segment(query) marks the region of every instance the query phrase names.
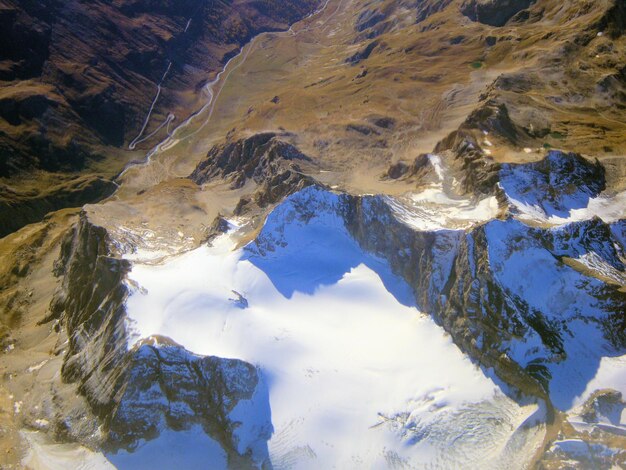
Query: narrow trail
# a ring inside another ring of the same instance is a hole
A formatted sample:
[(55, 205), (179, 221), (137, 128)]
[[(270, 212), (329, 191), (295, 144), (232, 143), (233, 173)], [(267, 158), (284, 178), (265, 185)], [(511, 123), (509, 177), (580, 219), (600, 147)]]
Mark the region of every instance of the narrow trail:
[[(157, 91), (145, 118), (141, 129), (137, 136), (132, 140), (128, 146), (129, 150), (134, 150), (136, 146), (155, 135), (163, 126), (167, 125), (168, 133), (169, 136), (169, 126), (171, 121), (175, 119), (175, 115), (169, 112), (165, 121), (151, 133), (144, 137), (142, 137), (148, 126), (152, 113), (161, 93), (163, 83), (170, 71), (172, 66), (172, 61), (169, 59), (166, 69), (157, 86)], [(182, 34), (186, 34), (192, 22), (193, 18), (199, 11), (200, 7), (198, 7), (187, 21), (182, 33)]]
[[(219, 97), (231, 74), (246, 62), (250, 53), (254, 50), (259, 40), (270, 35), (287, 35), (294, 36), (311, 30), (313, 26), (307, 26), (300, 30), (294, 30), (294, 26), (323, 13), (332, 0), (326, 0), (323, 6), (308, 15), (299, 21), (290, 26), (289, 30), (264, 32), (255, 36), (241, 48), (238, 54), (229, 59), (225, 65), (212, 81), (206, 84), (203, 88), (208, 97), (206, 103), (198, 110), (194, 112), (176, 127), (160, 142), (149, 151), (143, 159), (139, 161), (135, 160), (128, 163), (116, 179), (120, 178), (131, 168), (148, 164), (153, 156), (160, 152), (165, 151), (195, 135), (209, 123)], [(149, 135), (141, 138), (160, 92), (160, 85), (141, 132), (129, 146), (131, 150), (139, 143), (153, 136), (165, 125), (170, 126), (172, 119), (168, 118), (174, 114), (169, 114), (167, 119), (154, 131)], [(176, 137), (199, 116), (207, 112), (209, 114), (198, 128), (191, 133), (183, 137)], [(324, 22), (323, 27), (339, 12), (345, 0), (339, 0), (335, 9)], [(230, 68), (231, 64), (240, 59), (240, 61)], [(184, 31), (186, 31), (191, 21), (190, 19)], [(214, 91), (217, 84), (221, 84), (218, 89)]]
[[(136, 147), (136, 145), (151, 137), (156, 131), (143, 138), (142, 137), (149, 123), (152, 113), (161, 93), (162, 85), (168, 74), (172, 66), (172, 62), (168, 60), (168, 64), (164, 73), (162, 77), (157, 86), (157, 91), (146, 116), (142, 127), (138, 135), (131, 142), (128, 148), (133, 151)], [(162, 124), (157, 130), (161, 128), (164, 125)]]

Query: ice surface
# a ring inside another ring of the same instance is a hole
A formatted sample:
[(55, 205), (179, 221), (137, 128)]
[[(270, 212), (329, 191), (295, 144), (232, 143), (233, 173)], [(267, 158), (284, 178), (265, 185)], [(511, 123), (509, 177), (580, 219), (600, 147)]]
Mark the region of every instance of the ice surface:
[(114, 454), (107, 454), (108, 460), (120, 470), (136, 470), (171, 469), (178, 468), (187, 470), (222, 469), (227, 469), (227, 455), (217, 442), (208, 437), (201, 427), (197, 426), (190, 429), (176, 432), (168, 429), (163, 429), (157, 439), (140, 443), (138, 447), (132, 452), (121, 450)]
[[(136, 340), (155, 334), (168, 336), (194, 353), (236, 358), (259, 365), (268, 386), (274, 434), (269, 444), (273, 468), (390, 468), (408, 462), (442, 468), (471, 464), (482, 468), (521, 467), (525, 458), (540, 443), (542, 414), (535, 404), (521, 407), (504, 395), (496, 384), (462, 354), (440, 327), (414, 307), (408, 285), (393, 275), (385, 262), (362, 251), (344, 227), (340, 196), (311, 187), (287, 199), (269, 217), (256, 242), (234, 251), (228, 235), (221, 236), (212, 247), (202, 247), (157, 266), (135, 264), (129, 276), (138, 287), (126, 302)], [(243, 443), (254, 429), (255, 416), (246, 416), (245, 403), (230, 416), (248, 419), (237, 433)], [(233, 289), (248, 301), (245, 310), (232, 302)], [(521, 425), (535, 413), (532, 425)]]
[(440, 156), (429, 153), (428, 158), (437, 176), (437, 180), (421, 191), (409, 193), (402, 197), (385, 197), (385, 201), (391, 208), (397, 218), (417, 230), (424, 231), (451, 229), (464, 229), (496, 217), (499, 211), (499, 205), (496, 197), (490, 196), (479, 199), (471, 199), (467, 197), (451, 197), (444, 188), (448, 182), (454, 187), (458, 185), (457, 181), (447, 173)]

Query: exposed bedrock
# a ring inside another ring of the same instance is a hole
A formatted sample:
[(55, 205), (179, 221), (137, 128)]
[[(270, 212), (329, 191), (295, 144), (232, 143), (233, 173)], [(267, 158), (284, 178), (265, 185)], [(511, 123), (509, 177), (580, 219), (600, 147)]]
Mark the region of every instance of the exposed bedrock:
[[(523, 392), (552, 401), (557, 408), (565, 409), (584, 391), (603, 358), (622, 354), (626, 348), (625, 320), (626, 296), (618, 282), (606, 282), (606, 275), (624, 275), (626, 221), (607, 223), (595, 217), (550, 228), (530, 226), (512, 217), (493, 220), (466, 230), (419, 230), (401, 220), (386, 196), (356, 196), (334, 193), (312, 181), (306, 186), (286, 184), (275, 201), (292, 204), (305, 224), (312, 216), (328, 213), (339, 219), (362, 248), (384, 259), (411, 286), (419, 309), (433, 316), (465, 353), (486, 367), (492, 367), (502, 379)], [(271, 420), (264, 381), (255, 367), (241, 361), (195, 356), (167, 338), (147, 338), (130, 349), (125, 301), (131, 289), (140, 289), (125, 278), (131, 265), (123, 259), (116, 241), (85, 212), (72, 233), (66, 238), (55, 272), (64, 279), (51, 305), (50, 319), (59, 318), (69, 338), (62, 374), (65, 381), (76, 384), (89, 405), (84, 414), (94, 425), (86, 428), (67, 422), (69, 436), (85, 442), (84, 429), (101, 429), (98, 445), (111, 449), (133, 449), (139, 439), (152, 439), (164, 429), (184, 430), (199, 426), (224, 449), (231, 463), (244, 467), (266, 463)], [(526, 202), (565, 211), (572, 206), (570, 199), (584, 201), (597, 196), (604, 189), (603, 168), (576, 155), (554, 152), (540, 162), (502, 167), (495, 176), (502, 186), (503, 200), (512, 197), (524, 178), (536, 178), (536, 189), (525, 191)], [(213, 149), (209, 160), (202, 162), (192, 176), (199, 182), (225, 178), (237, 186), (259, 177), (258, 189), (278, 175), (294, 170), (291, 165), (309, 161), (296, 148), (270, 133)], [(235, 408), (255, 409), (249, 415), (265, 417), (252, 434), (237, 431), (250, 428)], [(544, 185), (553, 185), (557, 193), (541, 198)]]
[(304, 174), (302, 166), (312, 166), (312, 160), (293, 145), (281, 139), (280, 135), (273, 133), (264, 133), (213, 147), (209, 152), (206, 159), (200, 162), (189, 178), (197, 184), (203, 184), (215, 179), (230, 181), (232, 188), (241, 188), (250, 180), (258, 186), (253, 195), (243, 197), (235, 210), (236, 214), (242, 214), (254, 206), (262, 208), (277, 203), (288, 195), (313, 183), (314, 179)]
[(467, 0), (461, 5), (461, 10), (463, 14), (472, 20), (492, 26), (503, 26), (512, 18), (521, 11), (526, 9), (533, 4), (537, 0)]
[[(132, 451), (141, 439), (148, 440), (158, 437), (161, 431), (167, 428), (177, 431), (186, 430), (199, 425), (226, 453), (230, 468), (258, 468), (269, 463), (267, 444), (272, 432), (268, 393), (257, 369), (244, 361), (194, 355), (166, 339), (154, 338), (143, 342), (132, 354), (126, 373), (124, 391), (111, 418), (107, 420), (108, 438), (105, 448), (112, 449), (124, 448)], [(244, 411), (238, 414), (245, 420), (245, 412), (257, 413), (257, 429), (247, 429), (244, 423), (231, 415), (238, 405)]]
[[(566, 406), (571, 397), (564, 390), (569, 372), (564, 364), (588, 361), (584, 366), (595, 372), (603, 355), (620, 355), (626, 346), (625, 321), (626, 295), (620, 288), (624, 279), (623, 220), (608, 224), (597, 218), (568, 223), (556, 228), (532, 227), (512, 218), (491, 221), (467, 231), (449, 230), (417, 231), (398, 220), (382, 197), (349, 198), (346, 221), (351, 232), (364, 248), (387, 259), (395, 271), (413, 287), (419, 307), (434, 316), (452, 336), (456, 344), (485, 365), (494, 366), (502, 378), (529, 392), (541, 395), (544, 390), (555, 390), (562, 397), (557, 405)], [(585, 206), (604, 189), (604, 170), (600, 164), (590, 162), (576, 155), (554, 152), (538, 163), (505, 166), (494, 176), (501, 181), (503, 199), (514, 198), (530, 206), (542, 208), (547, 215), (567, 216), (571, 210)], [(581, 353), (586, 336), (598, 339), (597, 349), (588, 355)], [(572, 378), (570, 387), (580, 393), (590, 377), (585, 377), (577, 384)], [(606, 282), (611, 275), (617, 282)]]
[[(55, 266), (56, 274), (63, 276), (63, 281), (50, 306), (50, 319), (60, 319), (69, 339), (62, 370), (63, 381), (76, 384), (78, 391), (88, 403), (88, 409), (83, 410), (83, 423), (66, 422), (66, 437), (113, 452), (121, 448), (132, 450), (141, 439), (149, 440), (158, 436), (164, 429), (183, 430), (199, 425), (209, 437), (218, 442), (227, 455), (229, 464), (237, 468), (260, 467), (268, 460), (266, 443), (271, 433), (268, 398), (264, 383), (255, 367), (242, 361), (194, 355), (167, 339), (151, 338), (130, 349), (125, 303), (131, 289), (125, 276), (131, 265), (120, 256), (106, 229), (91, 221), (87, 213), (82, 213), (79, 223), (63, 242), (61, 257)], [(264, 416), (264, 424), (240, 435), (239, 428), (246, 429), (245, 416), (238, 418), (229, 415), (239, 405), (249, 408), (255, 416)], [(98, 436), (85, 435), (85, 431), (99, 428)]]

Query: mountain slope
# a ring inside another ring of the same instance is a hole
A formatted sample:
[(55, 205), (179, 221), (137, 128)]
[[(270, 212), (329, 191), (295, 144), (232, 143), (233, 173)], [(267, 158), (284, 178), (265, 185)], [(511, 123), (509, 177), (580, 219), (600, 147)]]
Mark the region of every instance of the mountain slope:
[[(47, 461), (127, 466), (182, 461), (191, 466), (210, 458), (218, 467), (287, 468), (351, 467), (410, 468), (620, 468), (626, 461), (624, 402), (626, 282), (626, 181), (624, 95), (624, 9), (620, 1), (487, 0), (331, 0), (314, 13), (281, 32), (262, 33), (250, 40), (207, 87), (204, 101), (180, 100), (180, 108), (195, 113), (182, 123), (155, 107), (163, 125), (152, 141), (135, 144), (152, 148), (119, 174), (113, 196), (79, 210), (61, 211), (1, 239), (2, 379), (0, 383), (1, 424), (10, 450), (3, 465), (40, 465)], [(162, 10), (117, 2), (141, 22)], [(247, 7), (263, 12), (265, 3), (245, 2)]]
[[(141, 1), (99, 2), (17, 2), (6, 0), (0, 6), (0, 47), (4, 52), (0, 70), (0, 210), (1, 236), (40, 218), (52, 209), (79, 205), (110, 195), (114, 185), (96, 185), (99, 178), (113, 179), (136, 154), (126, 152), (126, 147), (146, 149), (166, 135), (172, 121), (184, 119), (200, 97), (202, 88), (240, 47), (261, 31), (282, 29), (313, 10), (318, 2), (206, 2), (202, 1), (164, 2)], [(81, 180), (67, 184), (66, 179)]]

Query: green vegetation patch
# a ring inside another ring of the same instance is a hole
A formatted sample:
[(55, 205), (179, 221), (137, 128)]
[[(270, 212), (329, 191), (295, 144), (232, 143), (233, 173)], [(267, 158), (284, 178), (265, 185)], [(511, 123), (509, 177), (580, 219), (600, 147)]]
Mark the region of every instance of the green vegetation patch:
[(554, 138), (552, 139), (557, 139), (561, 140), (565, 138), (565, 135), (560, 132), (556, 131), (550, 133), (550, 137)]

